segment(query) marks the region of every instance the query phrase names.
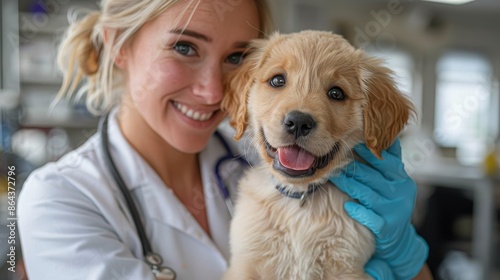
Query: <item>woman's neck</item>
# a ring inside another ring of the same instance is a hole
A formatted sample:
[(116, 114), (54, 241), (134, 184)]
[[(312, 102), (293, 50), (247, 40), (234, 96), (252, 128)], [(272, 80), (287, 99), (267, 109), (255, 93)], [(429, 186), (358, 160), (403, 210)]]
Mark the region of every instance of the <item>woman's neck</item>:
[(133, 148), (137, 151), (159, 176), (165, 184), (175, 192), (177, 196), (181, 197), (185, 195), (189, 195), (190, 189), (184, 186), (201, 185), (201, 179), (197, 154), (189, 154), (178, 151), (161, 138), (146, 122), (133, 106), (122, 106), (118, 113), (118, 121), (120, 129), (124, 137)]

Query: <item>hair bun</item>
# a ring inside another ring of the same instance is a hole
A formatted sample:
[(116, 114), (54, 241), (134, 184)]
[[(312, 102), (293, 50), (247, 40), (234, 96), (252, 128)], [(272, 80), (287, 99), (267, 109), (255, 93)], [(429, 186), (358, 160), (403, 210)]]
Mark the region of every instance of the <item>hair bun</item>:
[(90, 44), (84, 47), (80, 56), (79, 57), (79, 61), (81, 69), (86, 75), (91, 75), (95, 74), (98, 70), (99, 66), (99, 57), (95, 48), (91, 42)]
[(92, 12), (85, 17), (79, 24), (81, 28), (79, 32), (82, 39), (81, 43), (77, 50), (78, 54), (78, 62), (80, 66), (82, 72), (86, 75), (91, 75), (95, 74), (98, 70), (99, 66), (99, 57), (100, 47), (95, 45), (92, 38), (93, 32), (94, 27), (100, 17), (100, 12)]

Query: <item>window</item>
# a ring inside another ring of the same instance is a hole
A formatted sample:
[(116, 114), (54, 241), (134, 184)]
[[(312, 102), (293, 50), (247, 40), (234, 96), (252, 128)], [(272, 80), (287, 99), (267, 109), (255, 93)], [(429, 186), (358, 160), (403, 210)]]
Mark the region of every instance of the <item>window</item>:
[(493, 129), (493, 118), (496, 125), (496, 116), (492, 116), (492, 112), (496, 111), (492, 105), (494, 99), (492, 93), (492, 70), (489, 61), (480, 54), (464, 52), (448, 52), (438, 62), (436, 68), (437, 79), (436, 84), (435, 126), (434, 137), (438, 144), (445, 147), (457, 147), (457, 159), (466, 164), (476, 164), (484, 157), (487, 141), (493, 137), (497, 129)]
[(384, 65), (390, 69), (395, 73), (394, 78), (395, 81), (401, 91), (412, 99), (416, 99), (415, 93), (413, 89), (413, 78), (414, 66), (412, 58), (410, 55), (402, 51), (381, 49), (374, 49), (368, 48), (366, 50), (367, 54), (371, 56), (380, 58), (384, 61)]

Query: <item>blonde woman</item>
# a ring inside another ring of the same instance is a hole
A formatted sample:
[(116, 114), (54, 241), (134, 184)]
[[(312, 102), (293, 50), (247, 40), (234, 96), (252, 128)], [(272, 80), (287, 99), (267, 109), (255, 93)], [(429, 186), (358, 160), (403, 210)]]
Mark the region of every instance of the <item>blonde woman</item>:
[[(20, 235), (28, 276), (33, 279), (156, 279), (172, 279), (175, 273), (178, 279), (219, 279), (228, 266), (229, 252), (228, 236), (230, 216), (224, 197), (218, 186), (214, 172), (216, 162), (228, 152), (223, 143), (213, 133), (225, 116), (219, 109), (223, 94), (221, 81), (225, 73), (239, 66), (249, 41), (271, 32), (268, 7), (263, 0), (200, 1), (184, 0), (102, 0), (101, 11), (92, 13), (71, 25), (59, 51), (59, 62), (65, 76), (60, 96), (71, 96), (78, 84), (83, 83), (89, 110), (98, 114), (109, 114), (107, 122), (83, 145), (56, 162), (48, 164), (31, 174), (23, 188), (19, 201), (19, 217)], [(419, 246), (418, 236), (409, 234), (392, 237), (394, 242), (416, 248), (411, 255), (393, 259), (396, 249), (378, 252), (366, 268), (376, 279), (396, 279), (401, 268), (413, 276), (422, 269), (428, 248)], [(410, 210), (401, 215), (401, 220), (412, 214)], [(138, 211), (132, 211), (127, 195)], [(413, 205), (412, 197), (401, 199)], [(374, 219), (384, 219), (383, 214), (377, 214)], [(234, 186), (227, 186), (234, 196)], [(414, 191), (414, 186), (408, 186), (409, 192)], [(371, 221), (369, 215), (362, 222)], [(111, 169), (109, 159), (116, 170)]]

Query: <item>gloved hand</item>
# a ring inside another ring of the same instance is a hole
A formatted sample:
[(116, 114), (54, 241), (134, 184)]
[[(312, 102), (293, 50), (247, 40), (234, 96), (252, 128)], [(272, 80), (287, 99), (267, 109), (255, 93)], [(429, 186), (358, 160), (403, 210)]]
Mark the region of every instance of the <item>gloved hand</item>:
[(379, 259), (375, 257), (373, 257), (365, 266), (365, 272), (371, 276), (374, 280), (395, 280), (392, 270), (388, 264), (382, 260)]
[(346, 202), (344, 208), (351, 217), (371, 230), (375, 236), (376, 246), (376, 251), (373, 257), (385, 261), (391, 268), (395, 278), (407, 280), (415, 277), (422, 268), (427, 258), (429, 249), (425, 241), (417, 235), (411, 222), (411, 218), (415, 203), (417, 187), (415, 183), (406, 173), (401, 158), (401, 148), (398, 138), (389, 149), (382, 152), (383, 161), (376, 158), (364, 144), (354, 146), (354, 151), (369, 164), (356, 161), (350, 163), (339, 176), (329, 178), (338, 188), (360, 202)]

